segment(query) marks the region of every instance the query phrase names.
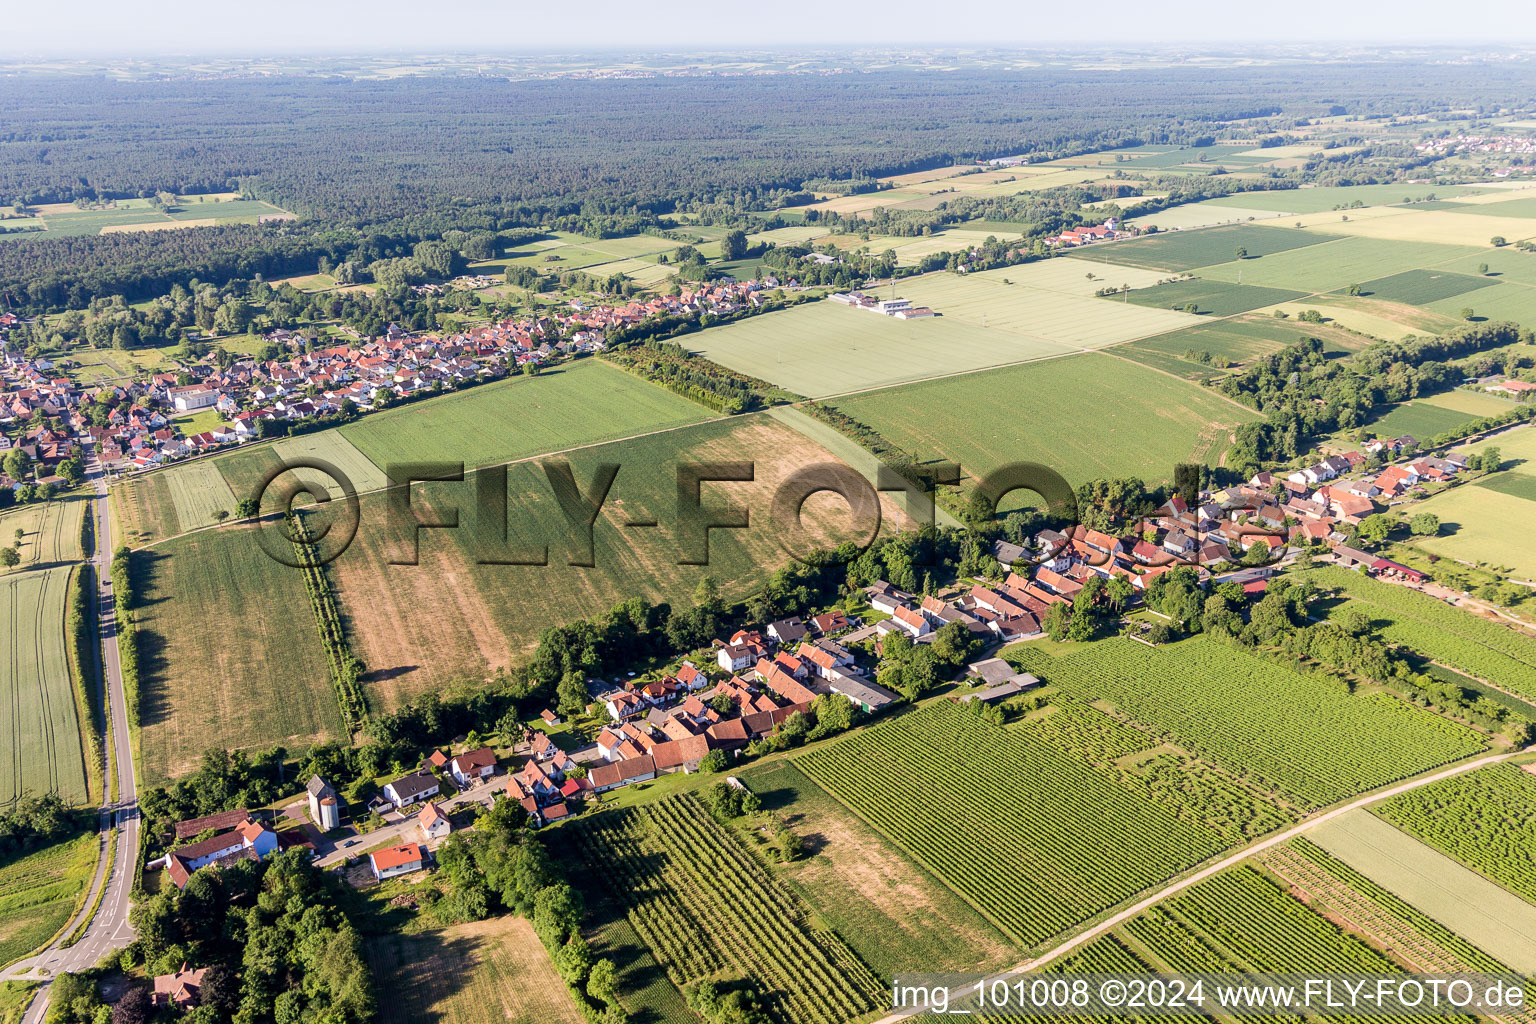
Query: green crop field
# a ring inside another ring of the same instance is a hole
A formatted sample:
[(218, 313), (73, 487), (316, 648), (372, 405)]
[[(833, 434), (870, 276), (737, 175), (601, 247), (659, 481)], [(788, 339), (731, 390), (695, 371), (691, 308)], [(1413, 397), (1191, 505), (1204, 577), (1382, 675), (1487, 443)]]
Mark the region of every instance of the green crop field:
[(1308, 230), (1299, 231), (1288, 227), (1270, 226), (1245, 229), (1275, 234), (1289, 238), (1295, 236), (1335, 240), (1303, 248), (1292, 247), (1257, 260), (1223, 261), (1200, 270), (1202, 278), (1237, 281), (1240, 274), (1243, 284), (1295, 289), (1304, 292), (1326, 292), (1420, 268), (1434, 268), (1478, 250), (1466, 246), (1355, 237), (1339, 238)]
[(1367, 425), (1370, 430), (1380, 437), (1411, 435), (1421, 442), (1489, 415), (1495, 415), (1509, 408), (1508, 404), (1501, 404), (1503, 408), (1489, 408), (1486, 412), (1474, 413), (1448, 408), (1430, 401), (1420, 400), (1403, 403), (1392, 407), (1386, 413), (1371, 420)]
[(1324, 567), (1301, 574), (1318, 587), (1337, 591), (1349, 597), (1346, 607), (1353, 605), (1371, 618), (1378, 632), (1387, 640), (1412, 647), (1432, 659), (1527, 698), (1536, 698), (1536, 640), (1519, 630), (1464, 612), (1425, 594), (1336, 567)]
[(561, 839), (584, 869), (575, 878), (605, 887), (604, 897), (622, 907), (629, 922), (677, 986), (723, 974), (749, 980), (765, 1002), (774, 1024), (838, 1024), (873, 1011), (885, 1002), (885, 986), (835, 934), (816, 921), (803, 902), (689, 796), (679, 796), (632, 809), (610, 812), (561, 830)]
[(1511, 282), (1507, 284), (1493, 284), (1460, 294), (1454, 297), (1431, 302), (1424, 308), (1460, 320), (1462, 310), (1470, 308), (1479, 320), (1509, 320), (1528, 327), (1536, 327), (1536, 288)]
[(949, 703), (932, 705), (796, 759), (796, 765), (971, 901), (1017, 941), (1030, 946), (1041, 942), (1153, 886), (1221, 849), (1218, 835), (1196, 823), (1181, 821), (1164, 807), (1134, 795), (1075, 756), (1029, 734), (998, 728)]
[(1381, 817), (1523, 898), (1536, 904), (1536, 776), (1512, 764), (1497, 764), (1401, 794), (1374, 809)]
[(800, 835), (815, 836), (815, 854), (781, 867), (782, 877), (802, 895), (814, 913), (836, 931), (880, 978), (908, 971), (978, 972), (1001, 969), (1021, 959), (1022, 952), (977, 911), (785, 759), (748, 768), (738, 776), (762, 801), (763, 811), (777, 815)]
[(461, 461), (470, 467), (485, 466), (703, 421), (712, 415), (703, 407), (615, 367), (591, 359), (557, 371), (488, 385), (457, 395), (371, 415), (341, 428), (341, 434), (377, 466), (387, 467), (390, 462)]
[(1125, 931), (1159, 960), (1180, 972), (1323, 972), (1397, 974), (1403, 971), (1394, 961), (1359, 939), (1344, 932), (1250, 866), (1223, 872), (1186, 890), (1130, 923)]
[[(1154, 649), (1123, 639), (1102, 642), (1083, 652), (1029, 662), (1029, 670), (1084, 700), (1105, 700), (1142, 725), (1167, 735), (1181, 746), (1259, 788), (1276, 791), (1302, 807), (1323, 806), (1478, 752), (1485, 747), (1478, 734), (1383, 694), (1355, 696), (1332, 684), (1200, 636)], [(1337, 756), (1344, 746), (1353, 752), (1346, 760)]]
[(296, 750), (316, 740), (340, 738), (344, 730), (301, 571), (278, 563), (261, 551), (249, 526), (232, 526), (178, 538), (134, 554), (141, 675), (140, 717), (143, 777), (151, 783), (187, 772), (208, 748), (260, 748), (279, 743)]
[(236, 498), (213, 459), (199, 459), (164, 471), (175, 509), (178, 523), (184, 530), (214, 524), (216, 512), (234, 514)]
[(0, 515), (0, 542), (9, 547), (17, 541), (17, 530), (21, 531), (18, 566), (0, 571), (0, 576), (22, 572), (34, 566), (48, 566), (77, 561), (81, 557), (80, 534), (83, 515), (89, 500), (81, 496), (67, 496), (42, 503), (32, 503)]
[(1477, 482), (1474, 486), (1483, 487), (1498, 493), (1536, 502), (1536, 476), (1520, 473), (1506, 472), (1491, 476)]
[(66, 657), (65, 620), (66, 593), (71, 568), (57, 567), (0, 577), (0, 636), (6, 637), (6, 652), (0, 655), (0, 735), (5, 737), (5, 755), (0, 758), (0, 810), (10, 807), (20, 796), (56, 792), (68, 802), (84, 801), (86, 794), (85, 770), (74, 694)]
[(938, 375), (1067, 354), (1070, 347), (1023, 333), (985, 327), (951, 316), (904, 321), (827, 302), (802, 305), (688, 336), (689, 347), (706, 358), (802, 395), (820, 397), (914, 381)]
[(957, 460), (972, 481), (1003, 464), (1031, 460), (1053, 467), (1075, 485), (1097, 477), (1138, 476), (1150, 481), (1170, 476), (1176, 461), (1216, 461), (1226, 448), (1235, 425), (1255, 419), (1256, 414), (1200, 388), (1107, 354), (1087, 354), (854, 396), (834, 403), (842, 412), (869, 425), (894, 444), (922, 459)]
[(1411, 270), (1361, 284), (1361, 294), (1375, 298), (1417, 305), (1426, 305), (1435, 301), (1485, 287), (1489, 284), (1489, 279), (1441, 270)]
[[(1314, 847), (1302, 839), (1296, 842), (1323, 867), (1378, 903), (1391, 903), (1384, 890), (1472, 945), (1474, 950), (1456, 949), (1454, 939), (1441, 935), (1430, 936), (1459, 956), (1466, 969), (1499, 970), (1508, 968), (1476, 959), (1477, 951), (1495, 952), (1502, 963), (1527, 976), (1536, 971), (1536, 907), (1363, 809), (1322, 824), (1306, 834)], [(1430, 926), (1415, 921), (1421, 931), (1431, 931)], [(1413, 917), (1398, 907), (1399, 916)]]
[(1074, 252), (1083, 252), (1087, 258), (1137, 267), (1155, 268), (1168, 271), (1186, 271), (1234, 260), (1238, 249), (1246, 249), (1248, 258), (1240, 263), (1243, 268), (1260, 266), (1263, 257), (1318, 245), (1337, 237), (1319, 233), (1287, 231), (1248, 225), (1226, 225), (1193, 231), (1163, 232), (1126, 241), (1096, 244)]
[(1325, 352), (1353, 352), (1367, 344), (1363, 339), (1326, 325), (1308, 324), (1253, 314), (1200, 323), (1183, 330), (1142, 340), (1117, 348), (1114, 354), (1191, 380), (1200, 380), (1225, 372), (1199, 360), (1186, 358), (1186, 353), (1207, 353), (1238, 367), (1309, 337), (1318, 337), (1325, 342)]
[(92, 832), (74, 839), (48, 846), (0, 865), (0, 965), (31, 953), (53, 937), (69, 920), (89, 886), (95, 870), (100, 841), (96, 833)]
[[(572, 566), (574, 534), (559, 510), (542, 464), (531, 460), (508, 467), (508, 543), (494, 544), (473, 513), (477, 482), (420, 484), (411, 505), (423, 519), (445, 513), (448, 507), (462, 509), (460, 529), (420, 531), (418, 565), (394, 564), (413, 552), (409, 534), (396, 532), (382, 494), (363, 498), (358, 538), (332, 566), (355, 650), (368, 665), (391, 670), (367, 685), (386, 708), (458, 679), (480, 679), (527, 657), (544, 627), (601, 615), (629, 597), (686, 602), (704, 574), (712, 575), (731, 600), (739, 599), (788, 558), (769, 513), (775, 488), (792, 472), (808, 464), (836, 460), (822, 447), (769, 415), (749, 414), (584, 449), (568, 457), (579, 486), (588, 487), (601, 463), (620, 466), (594, 530), (593, 567)], [(754, 464), (754, 481), (703, 484), (702, 501), (710, 509), (734, 504), (748, 509), (750, 528), (711, 530), (707, 566), (679, 564), (698, 545), (685, 541), (677, 511), (677, 466), (683, 462), (742, 462)], [(827, 524), (826, 547), (856, 535), (836, 530), (847, 518), (843, 499), (824, 495), (806, 506), (812, 527)], [(547, 549), (549, 565), (483, 564), (541, 553)], [(655, 528), (635, 528), (628, 523), (655, 521)]]
[(1128, 302), (1150, 307), (1181, 309), (1189, 303), (1194, 303), (1199, 313), (1226, 316), (1251, 310), (1301, 297), (1304, 293), (1275, 288), (1250, 285), (1241, 285), (1197, 279), (1133, 290), (1124, 297)]

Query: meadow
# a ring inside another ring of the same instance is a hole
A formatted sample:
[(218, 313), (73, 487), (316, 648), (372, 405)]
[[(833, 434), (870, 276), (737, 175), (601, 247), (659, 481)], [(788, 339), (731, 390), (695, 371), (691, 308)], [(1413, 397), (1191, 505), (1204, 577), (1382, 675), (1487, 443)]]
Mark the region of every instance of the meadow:
[(420, 934), (385, 934), (369, 939), (366, 952), (376, 983), (388, 996), (379, 1000), (378, 1020), (383, 1024), (436, 1024), (442, 1020), (462, 1024), (503, 1024), (508, 1021), (547, 1024), (582, 1024), (583, 1017), (527, 918), (509, 915)]
[[(1296, 320), (1307, 310), (1318, 312), (1331, 328), (1342, 328), (1385, 340), (1400, 340), (1411, 335), (1439, 334), (1461, 325), (1460, 319), (1402, 303), (1370, 298), (1333, 293), (1320, 297), (1309, 297), (1298, 301), (1281, 303), (1263, 311), (1272, 315), (1277, 310)], [(1368, 339), (1357, 339), (1353, 342), (1357, 348)], [(1318, 325), (1308, 325), (1317, 334), (1322, 330)]]
[(908, 971), (983, 972), (1002, 968), (1020, 959), (1021, 951), (965, 901), (805, 775), (791, 761), (781, 760), (746, 769), (738, 777), (763, 800), (763, 810), (776, 815), (809, 845), (810, 854), (778, 869), (778, 875), (801, 895), (815, 914), (837, 932), (880, 978)]
[(1459, 295), (1454, 298), (1430, 302), (1425, 308), (1429, 311), (1460, 320), (1463, 309), (1472, 309), (1477, 320), (1510, 320), (1527, 327), (1536, 327), (1536, 287), (1509, 282), (1491, 284)]
[(1150, 481), (1170, 475), (1176, 461), (1217, 461), (1228, 445), (1232, 428), (1257, 414), (1190, 384), (1107, 354), (1087, 354), (912, 385), (842, 399), (834, 403), (842, 412), (870, 426), (895, 445), (922, 460), (949, 459), (960, 463), (966, 476), (974, 481), (1003, 463), (1033, 460), (1053, 467), (1075, 485), (1097, 477), (1138, 476)]
[[(1463, 425), (1488, 416), (1497, 415), (1509, 410), (1512, 406), (1509, 402), (1489, 396), (1460, 392), (1452, 392), (1447, 395), (1415, 400), (1393, 406), (1385, 414), (1371, 420), (1367, 427), (1380, 437), (1411, 435), (1420, 441), (1459, 428)], [(1442, 397), (1446, 398), (1445, 402), (1437, 401)]]
[(80, 903), (93, 878), (101, 841), (94, 831), (73, 839), (51, 845), (0, 864), (0, 966), (27, 955), (52, 938), (68, 921)]
[(164, 474), (171, 495), (178, 526), (183, 530), (214, 524), (216, 513), (221, 512), (232, 516), (235, 509), (236, 497), (213, 460), (200, 459), (179, 466)]
[[(397, 564), (413, 556), (410, 535), (397, 531), (385, 509), (385, 495), (364, 497), (358, 538), (331, 567), (355, 652), (378, 673), (364, 685), (386, 707), (459, 679), (480, 679), (529, 655), (542, 628), (604, 613), (630, 597), (686, 603), (704, 574), (714, 577), (729, 600), (737, 600), (789, 557), (780, 540), (787, 532), (768, 515), (775, 489), (790, 473), (810, 464), (837, 460), (822, 447), (771, 416), (750, 414), (572, 452), (568, 459), (580, 487), (588, 487), (601, 463), (620, 466), (595, 527), (591, 568), (569, 564), (585, 558), (557, 505), (542, 464), (533, 460), (509, 466), (507, 540), (498, 544), (471, 512), (478, 482), (418, 484), (411, 507), (423, 520), (463, 509), (458, 530), (421, 530), (416, 565)], [(706, 483), (702, 491), (704, 507), (742, 506), (749, 512), (749, 528), (711, 530), (706, 565), (679, 564), (705, 554), (682, 532), (677, 511), (677, 467), (684, 462), (740, 462), (754, 464), (753, 481)], [(807, 524), (818, 545), (855, 537), (843, 499), (820, 495), (806, 504)], [(484, 563), (541, 557), (547, 553), (548, 565)], [(887, 499), (884, 516), (895, 517), (895, 506)]]
[(35, 218), (45, 229), (43, 233), (0, 234), (0, 240), (21, 238), (93, 235), (114, 231), (185, 227), (232, 223), (254, 223), (262, 216), (284, 216), (287, 212), (264, 201), (232, 199), (204, 202), (197, 201), (205, 197), (180, 197), (178, 204), (167, 211), (155, 210), (146, 199), (119, 200), (113, 208), (101, 210), (80, 210), (71, 204), (52, 204), (39, 209)]
[(1536, 907), (1369, 812), (1361, 808), (1308, 831), (1307, 838), (1331, 855), (1481, 950), (1494, 952), (1504, 964), (1525, 975), (1536, 973)]
[[(1283, 214), (1268, 210), (1218, 205), (1208, 201), (1183, 205), (1127, 218), (1127, 226), (1143, 228), (1155, 225), (1160, 231), (1183, 230), (1274, 218)], [(1134, 210), (1134, 200), (1124, 200), (1125, 204)]]
[(1536, 904), (1536, 776), (1511, 763), (1502, 763), (1448, 779), (1400, 795), (1374, 808), (1377, 814), (1390, 823), (1528, 901)]
[[(1383, 694), (1355, 696), (1334, 685), (1206, 638), (1196, 637), (1154, 649), (1123, 639), (1109, 640), (1082, 652), (1029, 662), (1029, 670), (1085, 701), (1106, 701), (1125, 715), (1261, 791), (1274, 791), (1301, 808), (1319, 807), (1468, 756), (1485, 748), (1478, 734)], [(1340, 760), (1336, 752), (1347, 747), (1352, 757)]]
[(1085, 297), (1093, 296), (1103, 287), (1128, 285), (1134, 290), (1153, 286), (1165, 275), (1159, 271), (1094, 260), (1084, 256), (1071, 259), (1059, 258), (1039, 260), (1014, 266), (976, 272), (966, 275), (968, 281), (990, 281), (1024, 286), (1031, 289), (1060, 292)]
[(723, 973), (750, 981), (775, 1024), (838, 1024), (876, 1009), (885, 999), (884, 985), (838, 936), (816, 920), (804, 903), (690, 796), (679, 796), (577, 822), (561, 831), (562, 844), (585, 869), (574, 876), (584, 884), (602, 883), (606, 898), (621, 907), (630, 924), (678, 987)]
[(214, 747), (256, 749), (279, 743), (294, 750), (319, 740), (343, 737), (343, 727), (301, 571), (273, 561), (260, 548), (249, 525), (193, 533), (133, 554), (141, 671), (140, 734), (143, 778), (151, 784), (193, 769), (204, 750)]
[(66, 594), (71, 568), (56, 567), (0, 577), (0, 634), (6, 638), (6, 653), (0, 654), (0, 735), (7, 737), (7, 754), (0, 758), (0, 810), (6, 809), (21, 797), (56, 792), (67, 802), (84, 802), (87, 792), (81, 734), (66, 652), (65, 621)]
[(1075, 259), (1080, 251), (1086, 258), (1135, 267), (1152, 268), (1168, 271), (1188, 271), (1234, 260), (1237, 249), (1246, 249), (1248, 256), (1240, 265), (1257, 267), (1263, 258), (1290, 251), (1295, 259), (1307, 260), (1307, 255), (1293, 252), (1327, 242), (1336, 237), (1319, 233), (1284, 231), (1244, 224), (1208, 228), (1189, 232), (1161, 232), (1131, 240), (1097, 244), (1075, 250), (1071, 254)]
[(1110, 777), (1050, 743), (987, 723), (946, 701), (923, 708), (795, 759), (796, 766), (949, 884), (1021, 944), (1032, 947), (1169, 878), (1222, 848), (1217, 835), (1117, 786)]
[(1489, 278), (1456, 273), (1445, 270), (1416, 269), (1361, 283), (1361, 294), (1372, 298), (1417, 305), (1422, 305), (1488, 286)]

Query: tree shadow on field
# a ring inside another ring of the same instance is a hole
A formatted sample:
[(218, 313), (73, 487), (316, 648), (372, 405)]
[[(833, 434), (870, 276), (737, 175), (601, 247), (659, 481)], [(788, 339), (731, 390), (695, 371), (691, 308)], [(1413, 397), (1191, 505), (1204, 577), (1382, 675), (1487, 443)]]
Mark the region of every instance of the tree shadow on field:
[(139, 680), (139, 716), (141, 726), (147, 726), (167, 720), (172, 710), (167, 682), (168, 663), (164, 655), (165, 637), (155, 629), (140, 627), (136, 630), (136, 645), (138, 652)]
[(420, 665), (400, 665), (387, 668), (382, 668), (368, 672), (363, 678), (365, 682), (382, 682), (398, 678), (419, 670)]
[(158, 551), (143, 549), (130, 553), (129, 574), (133, 595), (133, 608), (140, 609), (169, 601), (168, 591), (158, 585), (163, 573), (169, 569), (164, 563), (174, 556)]

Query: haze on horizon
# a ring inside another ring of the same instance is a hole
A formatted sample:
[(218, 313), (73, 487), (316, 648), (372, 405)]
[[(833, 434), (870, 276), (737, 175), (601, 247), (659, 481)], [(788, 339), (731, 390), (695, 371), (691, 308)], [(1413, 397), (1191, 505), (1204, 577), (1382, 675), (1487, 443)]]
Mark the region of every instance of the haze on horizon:
[(740, 50), (769, 48), (946, 47), (1020, 48), (1043, 47), (1260, 47), (1307, 44), (1321, 51), (1352, 47), (1436, 46), (1490, 43), (1504, 52), (1536, 44), (1536, 7), (1523, 0), (1497, 0), (1457, 12), (1424, 0), (1365, 0), (1355, 3), (1303, 0), (1267, 7), (1198, 0), (1171, 5), (1112, 0), (1084, 6), (1029, 0), (980, 0), (947, 17), (945, 8), (912, 0), (890, 0), (875, 7), (790, 0), (770, 8), (721, 5), (703, 16), (696, 5), (589, 0), (577, 5), (521, 5), (499, 0), (458, 0), (437, 8), (403, 0), (341, 0), (329, 4), (276, 0), (255, 6), (222, 7), (179, 0), (139, 0), (128, 18), (116, 0), (58, 0), (26, 18), (14, 10), (0, 39), (0, 55), (11, 60), (32, 57), (110, 58), (178, 54), (233, 56), (333, 53), (538, 53), (542, 52)]

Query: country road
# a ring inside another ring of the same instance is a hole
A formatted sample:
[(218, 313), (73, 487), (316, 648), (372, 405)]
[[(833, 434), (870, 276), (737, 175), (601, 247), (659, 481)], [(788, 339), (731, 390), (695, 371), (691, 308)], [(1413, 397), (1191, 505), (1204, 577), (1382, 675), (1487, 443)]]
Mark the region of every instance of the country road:
[[(1328, 811), (1240, 850), (1188, 876), (1183, 877), (1037, 957), (988, 977), (985, 981), (1004, 980), (1047, 966), (1172, 896), (1240, 863), (1247, 858), (1288, 841), (1319, 825), (1350, 812), (1419, 788), (1502, 761), (1535, 748), (1528, 747), (1459, 764), (1432, 774), (1380, 790)], [(877, 1020), (872, 1024), (892, 1024), (924, 1012), (924, 1008), (900, 1010)], [(949, 992), (951, 1005), (961, 1005), (964, 996), (972, 991), (975, 984), (974, 979)]]
[[(48, 1006), (48, 980), (62, 971), (73, 971), (92, 966), (109, 953), (128, 944), (134, 936), (128, 917), (140, 828), (132, 749), (122, 677), (110, 571), (113, 542), (107, 482), (92, 446), (87, 446), (87, 476), (94, 481), (97, 497), (91, 504), (95, 521), (95, 548), (92, 559), (98, 581), (98, 682), (105, 687), (107, 712), (111, 718), (113, 747), (107, 754), (115, 760), (118, 791), (116, 801), (110, 802), (104, 779), (100, 864), (83, 908), (59, 937), (67, 937), (92, 910), (104, 883), (106, 890), (84, 934), (75, 945), (60, 949), (58, 941), (0, 973), (0, 980), (44, 980), (24, 1017), (22, 1024), (40, 1024)], [(107, 834), (117, 829), (116, 853), (111, 864), (106, 863)]]

